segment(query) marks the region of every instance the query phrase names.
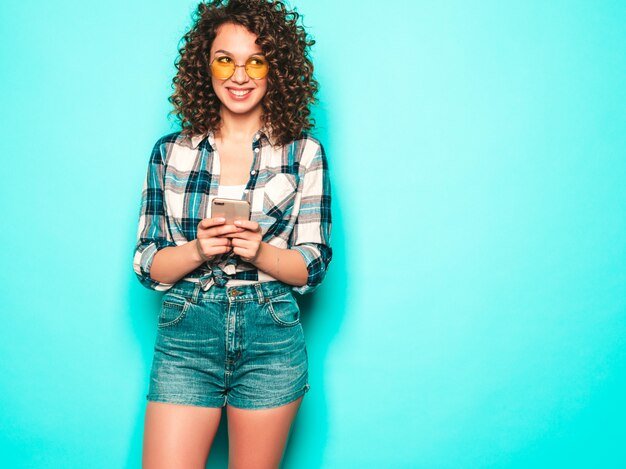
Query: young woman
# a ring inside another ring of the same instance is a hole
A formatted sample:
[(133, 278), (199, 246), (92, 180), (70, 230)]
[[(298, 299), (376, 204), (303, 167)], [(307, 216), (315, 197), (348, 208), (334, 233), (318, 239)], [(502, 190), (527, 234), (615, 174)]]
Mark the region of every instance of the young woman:
[[(314, 43), (297, 23), (299, 16), (277, 0), (216, 0), (198, 5), (192, 28), (184, 35), (171, 100), (183, 130), (161, 137), (154, 145), (142, 194), (134, 269), (143, 286), (164, 292), (152, 364), (145, 419), (143, 462), (145, 468), (204, 468), (225, 405), (227, 410), (230, 468), (275, 468), (280, 463), (292, 423), (304, 394), (309, 390), (307, 352), (297, 304), (292, 292), (307, 293), (316, 288), (324, 278), (330, 259), (330, 189), (326, 159), (322, 145), (307, 133), (314, 126), (308, 109), (318, 91), (307, 49)], [(211, 201), (216, 197), (249, 201), (251, 218), (226, 224), (224, 218), (211, 217)]]

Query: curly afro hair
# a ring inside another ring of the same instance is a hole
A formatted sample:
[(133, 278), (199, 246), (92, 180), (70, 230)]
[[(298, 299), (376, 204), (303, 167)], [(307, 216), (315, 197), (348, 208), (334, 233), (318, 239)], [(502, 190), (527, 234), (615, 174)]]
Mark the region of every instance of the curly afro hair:
[(189, 136), (218, 130), (221, 122), (220, 111), (221, 104), (212, 87), (208, 60), (211, 47), (220, 26), (225, 23), (239, 24), (258, 36), (256, 42), (261, 48), (269, 66), (267, 91), (262, 101), (262, 125), (271, 130), (271, 139), (278, 145), (284, 145), (296, 139), (316, 124), (310, 113), (309, 105), (317, 102), (318, 83), (313, 77), (313, 65), (309, 57), (309, 47), (316, 43), (308, 37), (303, 27), (297, 24), (300, 15), (295, 11), (289, 11), (280, 0), (212, 0), (207, 2), (201, 2), (192, 16), (193, 22), (191, 29), (183, 36), (178, 51), (180, 55), (175, 63), (177, 72), (172, 85), (174, 92), (168, 99), (175, 108), (168, 114), (175, 114), (182, 128), (181, 132)]

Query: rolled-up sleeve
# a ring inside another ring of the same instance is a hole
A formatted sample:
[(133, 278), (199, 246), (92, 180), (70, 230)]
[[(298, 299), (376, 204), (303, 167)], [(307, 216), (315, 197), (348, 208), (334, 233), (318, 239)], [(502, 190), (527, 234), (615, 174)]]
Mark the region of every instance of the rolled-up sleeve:
[(306, 263), (308, 274), (306, 285), (291, 288), (296, 292), (302, 294), (312, 292), (320, 285), (325, 276), (332, 257), (332, 249), (330, 245), (331, 221), (331, 192), (327, 161), (323, 146), (319, 144), (319, 146), (305, 172), (303, 178), (300, 208), (291, 237), (291, 248), (300, 252)]
[(150, 273), (151, 266), (155, 255), (159, 250), (169, 246), (175, 246), (169, 230), (164, 205), (164, 162), (165, 158), (162, 152), (162, 143), (161, 138), (154, 146), (150, 159), (146, 178), (143, 185), (136, 242), (133, 261), (133, 268), (141, 284), (152, 290), (164, 291), (169, 289), (174, 285), (159, 282), (151, 278)]

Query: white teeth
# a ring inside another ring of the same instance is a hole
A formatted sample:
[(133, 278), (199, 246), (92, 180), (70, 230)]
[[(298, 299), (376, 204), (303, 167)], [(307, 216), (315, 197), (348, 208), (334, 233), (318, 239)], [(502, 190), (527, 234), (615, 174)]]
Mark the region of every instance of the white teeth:
[(243, 96), (249, 93), (252, 90), (241, 90), (243, 91), (237, 90), (232, 90), (231, 88), (230, 92), (237, 96)]

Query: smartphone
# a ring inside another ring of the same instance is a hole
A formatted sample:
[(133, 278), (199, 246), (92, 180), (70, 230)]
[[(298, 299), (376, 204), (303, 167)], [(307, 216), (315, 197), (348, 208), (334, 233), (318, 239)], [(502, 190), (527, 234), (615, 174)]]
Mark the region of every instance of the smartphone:
[(235, 199), (219, 198), (213, 198), (211, 206), (211, 218), (224, 217), (226, 220), (225, 224), (234, 224), (235, 220), (243, 219), (248, 220), (250, 219), (250, 205), (248, 201)]

